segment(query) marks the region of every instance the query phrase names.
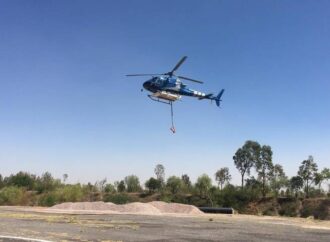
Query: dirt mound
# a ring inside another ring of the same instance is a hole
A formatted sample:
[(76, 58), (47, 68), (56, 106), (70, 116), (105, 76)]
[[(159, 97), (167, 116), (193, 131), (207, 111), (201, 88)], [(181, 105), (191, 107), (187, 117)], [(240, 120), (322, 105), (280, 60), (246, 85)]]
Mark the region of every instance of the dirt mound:
[(114, 213), (131, 214), (144, 214), (153, 215), (170, 214), (168, 213), (175, 214), (182, 214), (195, 215), (204, 214), (197, 207), (190, 205), (181, 204), (175, 203), (168, 203), (157, 201), (153, 201), (155, 202), (143, 203), (137, 202), (120, 205), (112, 204), (114, 203), (94, 202), (88, 202), (64, 203), (53, 206), (51, 209), (62, 210), (77, 210), (102, 211)]
[(149, 203), (150, 204), (161, 211), (161, 213), (173, 213), (188, 214), (195, 215), (202, 214), (204, 213), (197, 208), (197, 207), (190, 205), (175, 203), (167, 203), (159, 201), (154, 201)]
[(133, 202), (135, 203), (130, 203), (121, 205), (117, 205), (113, 204), (109, 206), (111, 207), (110, 209), (117, 212), (121, 213), (138, 214), (146, 214), (157, 215), (161, 214), (161, 211), (149, 203)]
[(113, 203), (106, 203), (99, 201), (101, 202), (74, 202), (76, 203), (68, 202), (56, 205), (55, 205), (51, 208), (55, 209), (74, 210), (111, 210)]

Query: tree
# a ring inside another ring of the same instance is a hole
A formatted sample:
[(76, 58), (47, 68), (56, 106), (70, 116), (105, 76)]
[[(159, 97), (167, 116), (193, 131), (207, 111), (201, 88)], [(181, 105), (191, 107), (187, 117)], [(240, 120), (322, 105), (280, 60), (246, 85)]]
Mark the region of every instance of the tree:
[(63, 174), (63, 183), (65, 183), (68, 178), (68, 174), (64, 173), (66, 174)]
[(25, 187), (29, 190), (33, 190), (35, 186), (36, 178), (35, 176), (30, 174), (26, 172), (21, 171), (16, 174), (17, 175), (12, 175), (8, 178), (7, 183), (9, 185), (11, 185), (19, 187)]
[(107, 179), (105, 178), (101, 180), (96, 182), (95, 185), (100, 192), (100, 197), (102, 201), (103, 199), (103, 195), (105, 190), (106, 182), (107, 184)]
[(241, 174), (241, 186), (243, 189), (244, 185), (244, 178), (245, 174), (250, 174), (250, 170), (252, 166), (256, 163), (259, 157), (260, 149), (260, 144), (254, 141), (246, 141), (242, 148), (239, 148), (236, 152), (233, 158), (236, 167), (239, 171)]
[(110, 183), (109, 183), (105, 185), (104, 191), (107, 193), (115, 193), (116, 189), (115, 189), (114, 185), (113, 185)]
[(145, 186), (147, 189), (148, 187), (149, 192), (154, 192), (160, 189), (161, 187), (161, 182), (159, 180), (152, 177), (150, 179), (146, 181)]
[[(328, 168), (324, 168), (322, 172), (324, 176), (326, 181), (327, 181), (327, 183), (330, 178), (330, 169)], [(328, 192), (330, 192), (330, 184), (328, 184)]]
[(124, 179), (127, 191), (128, 192), (137, 192), (141, 191), (141, 189), (140, 182), (138, 177), (134, 175), (129, 175), (131, 176), (126, 176)]
[(271, 180), (271, 186), (273, 190), (276, 197), (277, 197), (281, 188), (286, 186), (288, 181), (287, 182), (287, 178), (285, 174), (282, 166), (278, 164), (275, 164), (273, 168)]
[(324, 181), (324, 177), (323, 177), (322, 173), (318, 173), (318, 172), (314, 174), (314, 181), (315, 185), (318, 185), (318, 189), (321, 190), (321, 186), (323, 181)]
[(157, 164), (154, 170), (154, 171), (157, 178), (161, 183), (163, 185), (164, 185), (165, 179), (165, 169), (163, 165), (161, 164)]
[(297, 198), (298, 193), (299, 191), (303, 186), (304, 181), (303, 180), (300, 176), (295, 176), (291, 178), (289, 182), (290, 188), (291, 190), (295, 192), (295, 197)]
[(170, 192), (173, 194), (177, 194), (182, 188), (182, 181), (179, 177), (175, 176), (172, 176), (167, 179), (166, 187), (170, 190)]
[(315, 173), (314, 176), (314, 181), (315, 185), (318, 185), (319, 187), (320, 190), (321, 188), (322, 183), (325, 179), (326, 180), (330, 179), (330, 169), (326, 168), (325, 168), (319, 173)]
[(2, 176), (0, 173), (0, 190), (4, 185), (4, 181)]
[(37, 189), (39, 193), (45, 192), (52, 191), (61, 184), (59, 179), (54, 179), (50, 172), (44, 172), (41, 177), (38, 177), (37, 182)]
[(121, 193), (121, 192), (125, 192), (126, 188), (124, 180), (119, 181), (121, 182), (116, 182), (117, 191)]
[(210, 195), (210, 190), (212, 187), (212, 181), (210, 177), (206, 174), (202, 174), (204, 175), (199, 176), (195, 185), (195, 186), (199, 193), (202, 198), (206, 198), (210, 201), (211, 205), (212, 206), (213, 206), (213, 202)]
[(229, 169), (226, 167), (219, 169), (215, 174), (215, 179), (218, 183), (218, 188), (220, 184), (220, 188), (222, 191), (223, 186), (225, 183), (230, 181), (231, 179), (231, 175), (229, 173)]
[(317, 165), (314, 161), (314, 160), (313, 156), (309, 156), (308, 159), (303, 161), (301, 166), (299, 168), (298, 174), (303, 180), (305, 184), (306, 197), (310, 196), (309, 195), (309, 190), (311, 183), (314, 179), (315, 174), (317, 171)]
[(199, 176), (196, 182), (195, 186), (201, 196), (204, 197), (207, 195), (209, 190), (212, 186), (212, 181), (210, 177), (206, 174), (202, 174), (204, 175)]
[(181, 178), (185, 192), (187, 192), (191, 191), (192, 185), (190, 179), (190, 178), (187, 174), (183, 174), (181, 177)]
[(272, 159), (272, 151), (270, 146), (263, 145), (260, 151), (260, 158), (256, 160), (256, 161), (255, 165), (258, 176), (261, 181), (262, 185), (262, 196), (265, 197), (266, 195), (266, 186), (267, 180), (271, 177), (273, 168)]

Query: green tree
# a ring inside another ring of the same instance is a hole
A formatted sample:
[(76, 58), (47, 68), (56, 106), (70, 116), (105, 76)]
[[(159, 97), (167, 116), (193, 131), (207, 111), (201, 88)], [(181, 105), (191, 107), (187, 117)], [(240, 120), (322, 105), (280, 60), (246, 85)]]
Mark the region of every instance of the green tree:
[(66, 182), (68, 178), (68, 174), (64, 173), (66, 174), (63, 174), (63, 183), (65, 183)]
[(330, 169), (328, 168), (324, 168), (321, 172), (317, 173), (314, 174), (314, 181), (315, 185), (318, 185), (320, 190), (321, 190), (321, 186), (324, 180), (326, 180), (330, 179)]
[(261, 181), (262, 185), (262, 196), (265, 197), (266, 195), (266, 193), (267, 187), (266, 187), (268, 179), (271, 177), (273, 169), (272, 158), (272, 151), (270, 146), (267, 146), (265, 145), (261, 147), (260, 154), (260, 158), (256, 160), (256, 161), (255, 165), (258, 176)]
[(1, 174), (0, 175), (0, 190), (3, 186), (4, 188), (4, 180)]
[(116, 189), (115, 189), (114, 185), (113, 185), (110, 183), (109, 183), (105, 185), (104, 191), (107, 193), (115, 193)]
[(121, 182), (116, 182), (117, 191), (121, 193), (121, 192), (125, 192), (126, 190), (126, 186), (124, 180), (119, 181)]
[(94, 187), (97, 188), (97, 189), (100, 193), (100, 199), (103, 200), (103, 196), (105, 191), (105, 187), (107, 182), (107, 179), (105, 178), (101, 180), (96, 182)]
[(305, 186), (306, 197), (309, 197), (309, 190), (311, 183), (314, 179), (315, 174), (317, 171), (317, 165), (314, 161), (314, 160), (313, 156), (309, 156), (308, 159), (303, 161), (301, 166), (299, 168), (298, 175), (304, 180)]
[(54, 179), (50, 172), (44, 172), (41, 177), (38, 177), (37, 182), (37, 189), (39, 193), (50, 191), (52, 191), (61, 184), (59, 180), (58, 179)]
[(242, 148), (238, 149), (233, 157), (234, 162), (236, 167), (239, 171), (241, 175), (241, 186), (243, 189), (244, 185), (244, 178), (245, 174), (249, 175), (251, 167), (256, 163), (259, 158), (260, 150), (260, 144), (254, 141), (246, 141)]
[(271, 180), (271, 186), (276, 197), (278, 196), (279, 192), (279, 190), (287, 185), (288, 181), (282, 166), (278, 164), (275, 164), (273, 168)]
[(163, 186), (165, 182), (165, 167), (161, 164), (157, 164), (154, 170), (155, 174), (157, 178), (161, 183)]
[(95, 188), (94, 185), (89, 182), (85, 185), (83, 185), (82, 189), (83, 193), (88, 199), (88, 201), (94, 201), (93, 190), (94, 192)]
[(191, 192), (192, 188), (192, 187), (191, 183), (190, 178), (187, 174), (183, 174), (181, 177), (181, 178), (183, 185), (184, 191), (187, 193)]
[(183, 174), (181, 177), (182, 183), (183, 181), (184, 186), (186, 186), (186, 188), (190, 189), (192, 185), (190, 180), (190, 176), (189, 178), (188, 174)]
[(10, 176), (7, 181), (7, 184), (10, 186), (24, 187), (29, 190), (33, 190), (35, 186), (36, 178), (35, 176), (30, 174), (26, 172), (21, 171), (14, 175), (12, 175)]
[[(326, 181), (327, 181), (327, 183), (330, 178), (330, 169), (328, 168), (324, 168), (322, 172), (324, 176)], [(328, 183), (328, 190), (330, 193), (330, 186)]]
[(145, 186), (149, 191), (150, 192), (154, 192), (158, 190), (160, 190), (161, 186), (161, 181), (152, 177), (150, 179), (145, 182)]
[(218, 188), (220, 186), (221, 191), (223, 187), (223, 186), (226, 182), (228, 183), (231, 179), (231, 174), (230, 176), (229, 169), (226, 167), (219, 169), (215, 174), (215, 180), (216, 180), (218, 184)]
[(212, 181), (210, 177), (206, 174), (202, 174), (204, 175), (199, 176), (196, 182), (195, 186), (199, 193), (202, 197), (206, 197), (207, 196), (209, 191), (212, 186)]
[(323, 181), (324, 181), (324, 177), (323, 177), (322, 173), (318, 173), (318, 172), (314, 174), (314, 181), (315, 185), (318, 185), (318, 189), (321, 190), (321, 186)]
[(166, 186), (172, 194), (177, 194), (180, 190), (181, 192), (181, 190), (183, 186), (182, 181), (179, 177), (175, 176), (172, 176), (167, 179), (167, 181)]
[(134, 175), (129, 175), (131, 176), (126, 176), (125, 179), (124, 179), (127, 191), (128, 192), (137, 192), (141, 191), (141, 187), (140, 184), (139, 179), (138, 177)]
[(303, 183), (304, 183), (303, 179), (299, 176), (295, 176), (291, 178), (289, 182), (290, 188), (295, 193), (295, 197), (297, 198), (299, 190), (303, 187)]

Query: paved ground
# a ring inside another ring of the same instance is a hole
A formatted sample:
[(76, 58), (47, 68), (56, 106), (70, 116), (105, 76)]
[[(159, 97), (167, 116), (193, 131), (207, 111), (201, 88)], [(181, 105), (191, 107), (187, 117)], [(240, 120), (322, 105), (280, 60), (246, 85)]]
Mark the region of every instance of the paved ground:
[(330, 241), (330, 222), (316, 222), (312, 220), (292, 219), (287, 219), (272, 217), (264, 217), (233, 215), (210, 215), (195, 217), (161, 216), (133, 215), (114, 215), (108, 214), (104, 215), (60, 214), (55, 214), (39, 213), (28, 211), (24, 211), (14, 208), (0, 208), (0, 241), (20, 241), (16, 239), (1, 238), (1, 236), (7, 236), (26, 237), (54, 241), (172, 241), (288, 241)]

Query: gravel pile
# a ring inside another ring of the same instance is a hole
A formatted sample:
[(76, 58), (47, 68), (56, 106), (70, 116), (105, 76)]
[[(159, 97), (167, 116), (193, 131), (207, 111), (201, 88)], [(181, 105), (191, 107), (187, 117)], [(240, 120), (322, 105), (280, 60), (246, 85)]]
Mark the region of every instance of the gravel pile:
[(158, 215), (165, 214), (180, 214), (197, 215), (204, 214), (197, 207), (190, 205), (181, 204), (175, 203), (169, 203), (158, 201), (153, 202), (145, 203), (136, 202), (122, 205), (117, 205), (112, 203), (96, 202), (87, 202), (65, 203), (59, 204), (52, 207), (50, 209), (63, 210), (73, 210), (80, 211), (84, 210), (95, 211), (106, 211), (107, 213), (138, 214)]

